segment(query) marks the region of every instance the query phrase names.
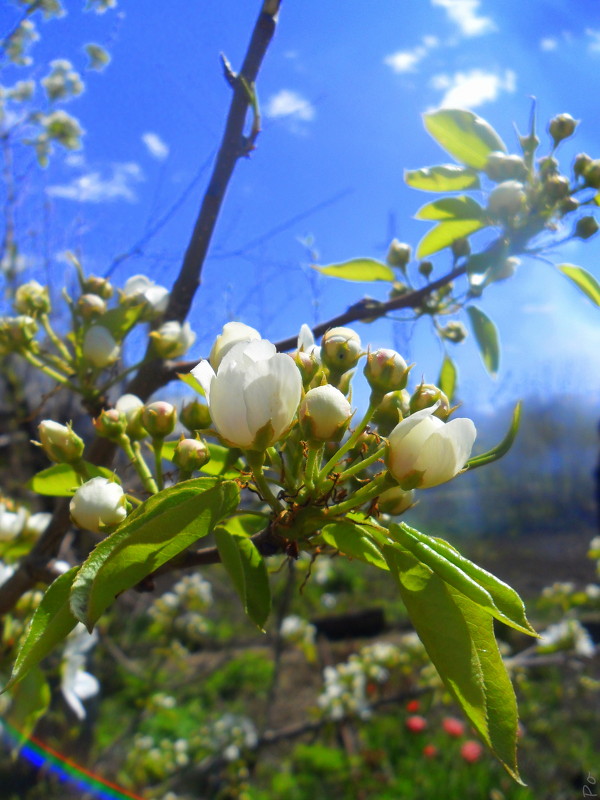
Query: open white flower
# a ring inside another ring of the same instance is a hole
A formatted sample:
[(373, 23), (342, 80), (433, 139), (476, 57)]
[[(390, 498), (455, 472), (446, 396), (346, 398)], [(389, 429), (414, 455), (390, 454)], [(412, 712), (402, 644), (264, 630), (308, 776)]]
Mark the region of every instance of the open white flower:
[(88, 652), (96, 643), (99, 637), (95, 630), (90, 634), (82, 623), (78, 623), (67, 639), (61, 667), (61, 691), (66, 701), (80, 720), (84, 719), (86, 715), (85, 709), (81, 701), (86, 700), (98, 694), (100, 687), (98, 679), (93, 675), (85, 670), (85, 663)]
[(222, 358), (216, 374), (208, 361), (203, 360), (191, 371), (205, 390), (213, 423), (223, 439), (231, 445), (244, 449), (263, 450), (275, 443), (286, 433), (293, 421), (301, 396), (302, 382), (300, 372), (290, 356), (276, 352), (275, 346), (266, 340), (236, 343)]
[(253, 328), (243, 323), (235, 322), (229, 322), (224, 325), (222, 332), (215, 340), (209, 356), (209, 360), (214, 370), (218, 370), (221, 362), (225, 355), (237, 344), (261, 339), (260, 333)]
[(167, 307), (169, 299), (169, 292), (167, 288), (156, 284), (145, 275), (139, 274), (129, 278), (126, 282), (123, 289), (123, 293), (126, 297), (133, 298), (140, 302), (145, 301), (152, 311), (158, 315), (164, 313)]
[(399, 423), (389, 435), (389, 445), (386, 459), (389, 471), (403, 488), (429, 488), (445, 482), (456, 476), (464, 467), (470, 455), (476, 435), (476, 427), (470, 419), (458, 418), (446, 423), (433, 416), (437, 404), (413, 414)]
[(84, 529), (99, 533), (106, 527), (115, 526), (125, 519), (127, 512), (125, 506), (126, 500), (125, 495), (121, 486), (103, 477), (95, 477), (88, 481), (78, 488), (70, 502), (70, 514), (75, 524)]
[(189, 322), (184, 322), (183, 325), (177, 321), (169, 321), (162, 324), (157, 331), (153, 331), (150, 335), (153, 338), (155, 351), (162, 358), (179, 358), (193, 345), (196, 339), (196, 335), (192, 330)]
[(10, 541), (15, 538), (23, 531), (27, 517), (27, 512), (21, 508), (16, 512), (8, 511), (3, 503), (0, 503), (0, 541), (5, 542)]

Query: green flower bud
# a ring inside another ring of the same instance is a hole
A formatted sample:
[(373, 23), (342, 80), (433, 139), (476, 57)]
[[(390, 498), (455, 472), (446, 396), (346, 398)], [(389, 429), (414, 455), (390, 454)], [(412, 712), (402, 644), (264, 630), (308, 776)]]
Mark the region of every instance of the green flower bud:
[(410, 370), (402, 356), (392, 349), (379, 349), (367, 354), (367, 362), (364, 369), (364, 374), (373, 392), (385, 394), (405, 388), (408, 380), (408, 375)]
[(0, 317), (0, 345), (7, 352), (18, 351), (27, 347), (30, 345), (38, 331), (38, 325), (33, 317), (26, 315), (20, 315), (16, 317)]
[(586, 168), (583, 175), (586, 185), (596, 189), (600, 188), (600, 160), (593, 160)]
[(433, 270), (433, 266), (432, 262), (428, 261), (423, 261), (419, 263), (418, 269), (420, 274), (428, 280)]
[(433, 416), (437, 417), (443, 421), (449, 416), (450, 410), (450, 404), (446, 395), (435, 385), (422, 383), (417, 388), (411, 397), (409, 406), (411, 415), (424, 409), (429, 408), (439, 402), (438, 408), (433, 412)]
[(71, 423), (65, 426), (50, 420), (43, 420), (38, 427), (38, 432), (40, 439), (40, 444), (49, 459), (57, 463), (75, 463), (81, 459), (84, 449), (84, 442), (72, 429)]
[(195, 400), (183, 406), (180, 413), (180, 419), (182, 423), (188, 430), (192, 432), (209, 428), (212, 422), (208, 406)]
[(576, 177), (584, 176), (587, 170), (593, 163), (593, 159), (588, 155), (584, 153), (579, 153), (575, 158), (573, 164), (573, 171)]
[(414, 505), (415, 501), (414, 490), (405, 491), (398, 486), (386, 490), (378, 497), (378, 507), (380, 512), (391, 515), (397, 516), (403, 513)]
[(100, 316), (106, 312), (106, 302), (98, 295), (90, 293), (87, 293), (80, 296), (77, 303), (77, 309), (82, 318), (87, 321), (91, 320)]
[(315, 349), (311, 352), (305, 352), (300, 350), (295, 352), (292, 356), (301, 374), (304, 388), (307, 389), (321, 368), (321, 364)]
[(549, 132), (554, 142), (554, 147), (561, 141), (573, 135), (576, 128), (579, 123), (569, 114), (560, 114), (553, 118), (549, 124)]
[(155, 352), (161, 358), (179, 358), (192, 346), (196, 339), (196, 335), (192, 330), (189, 322), (184, 322), (183, 325), (176, 321), (169, 321), (162, 324), (157, 330), (150, 333), (152, 339)]
[(386, 257), (386, 263), (390, 266), (399, 268), (404, 271), (411, 258), (411, 253), (412, 253), (410, 245), (403, 243), (394, 238), (389, 247)]
[(372, 417), (373, 422), (377, 427), (379, 433), (386, 437), (402, 419), (409, 414), (409, 406), (410, 394), (405, 390), (400, 390), (387, 393), (382, 399)]
[(210, 460), (210, 453), (205, 442), (199, 439), (181, 438), (175, 449), (173, 457), (173, 463), (182, 471), (189, 473), (199, 470)]
[(390, 298), (393, 299), (405, 295), (409, 291), (409, 287), (404, 283), (400, 281), (394, 281), (392, 284), (392, 289), (390, 293)]
[(342, 392), (328, 384), (308, 390), (299, 407), (299, 421), (303, 437), (306, 441), (314, 442), (339, 441), (348, 427), (353, 414), (350, 404)]
[(493, 181), (499, 183), (508, 180), (517, 180), (521, 181), (525, 179), (528, 173), (526, 165), (522, 158), (516, 155), (508, 155), (500, 151), (495, 151), (489, 154), (487, 163), (484, 169), (485, 174)]
[(456, 259), (470, 255), (471, 251), (471, 246), (468, 238), (464, 237), (460, 237), (452, 242), (451, 247), (452, 253), (455, 259)]
[(556, 158), (549, 156), (544, 156), (538, 160), (538, 165), (539, 171), (542, 177), (546, 178), (551, 175), (559, 174), (559, 163)]
[(163, 401), (157, 401), (143, 407), (141, 414), (141, 422), (148, 432), (153, 438), (163, 438), (171, 433), (174, 429), (177, 419), (177, 413), (175, 407), (170, 403)]
[(460, 343), (466, 338), (467, 334), (466, 328), (462, 322), (458, 321), (451, 321), (444, 327), (439, 330), (443, 338), (454, 343)]
[(113, 294), (113, 288), (107, 279), (101, 277), (99, 276), (91, 275), (83, 279), (82, 286), (82, 292), (85, 293), (95, 294), (105, 300), (110, 298)]
[(574, 235), (575, 236), (584, 240), (589, 238), (596, 234), (600, 226), (593, 216), (586, 216), (579, 219), (576, 225)]
[(321, 346), (321, 358), (326, 367), (333, 373), (338, 375), (346, 372), (354, 367), (362, 354), (362, 348), (359, 335), (350, 328), (342, 327), (337, 327), (329, 330), (323, 335)]
[(32, 280), (19, 286), (15, 293), (14, 304), (15, 310), (21, 314), (35, 317), (41, 314), (49, 313), (51, 306), (47, 287), (44, 287), (35, 280)]
[(143, 401), (138, 397), (132, 394), (125, 394), (120, 397), (115, 404), (116, 410), (124, 414), (127, 422), (127, 426), (125, 431), (127, 435), (132, 441), (144, 439), (147, 435), (147, 431), (142, 424), (141, 419), (141, 412), (144, 406)]
[(112, 440), (117, 440), (125, 431), (127, 427), (127, 419), (124, 414), (115, 408), (103, 410), (93, 421), (94, 427), (99, 436)]
[(570, 183), (568, 179), (561, 175), (549, 175), (544, 182), (544, 194), (547, 200), (551, 201), (552, 203), (565, 198), (570, 194)]
[(580, 203), (575, 197), (569, 196), (562, 201), (560, 205), (560, 210), (563, 215), (569, 214), (576, 210), (580, 207)]

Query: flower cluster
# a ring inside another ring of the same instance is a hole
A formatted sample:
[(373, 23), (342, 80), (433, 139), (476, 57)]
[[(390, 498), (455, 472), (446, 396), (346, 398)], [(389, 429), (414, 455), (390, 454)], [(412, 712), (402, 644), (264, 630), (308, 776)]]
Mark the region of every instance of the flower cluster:
[(186, 576), (181, 579), (167, 592), (155, 600), (149, 608), (148, 612), (153, 620), (162, 630), (173, 631), (186, 642), (196, 642), (202, 639), (209, 629), (209, 624), (204, 612), (209, 608), (213, 601), (211, 584), (198, 573)]

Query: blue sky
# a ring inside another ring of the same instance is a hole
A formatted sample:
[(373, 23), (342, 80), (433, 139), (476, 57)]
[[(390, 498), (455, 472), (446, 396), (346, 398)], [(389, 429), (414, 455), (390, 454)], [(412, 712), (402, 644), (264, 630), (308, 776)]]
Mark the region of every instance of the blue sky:
[[(600, 158), (597, 99), (600, 94), (600, 17), (595, 0), (572, 2), (557, 0), (431, 0), (328, 3), (284, 0), (278, 29), (258, 81), (264, 128), (254, 155), (237, 166), (190, 320), (200, 335), (191, 355), (204, 355), (224, 320), (240, 318), (274, 339), (293, 334), (304, 320), (312, 324), (334, 315), (365, 294), (384, 299), (386, 290), (382, 284), (350, 284), (318, 276), (310, 267), (308, 236), (322, 264), (362, 255), (383, 258), (392, 235), (415, 245), (429, 226), (411, 217), (432, 196), (406, 187), (402, 170), (450, 161), (422, 128), (421, 113), (440, 106), (470, 108), (493, 124), (514, 153), (516, 141), (512, 122), (525, 130), (532, 96), (537, 97), (541, 126), (555, 113), (568, 112), (582, 121), (573, 140), (560, 149), (565, 165), (580, 150)], [(86, 92), (67, 106), (86, 128), (85, 150), (56, 161), (33, 186), (21, 212), (22, 224), (40, 228), (41, 196), (46, 199), (45, 237), (30, 236), (29, 269), (43, 279), (39, 242), (43, 237), (50, 252), (50, 280), (61, 284), (67, 268), (59, 253), (80, 247), (87, 270), (102, 274), (116, 257), (138, 242), (196, 180), (170, 222), (121, 265), (113, 280), (118, 285), (139, 271), (166, 285), (178, 269), (222, 129), (231, 94), (219, 69), (219, 51), (239, 67), (260, 3), (225, 0), (217, 4), (173, 0), (168, 4), (125, 2), (101, 16), (81, 13), (82, 3), (68, 0), (66, 18), (40, 25), (41, 39), (32, 50), (42, 76), (52, 58), (67, 57), (80, 69), (86, 62), (81, 46), (86, 40), (109, 46), (113, 60), (103, 74), (85, 73)], [(493, 406), (515, 395), (581, 390), (600, 398), (600, 327), (596, 310), (547, 264), (523, 261), (515, 279), (490, 288), (481, 305), (498, 324), (503, 340), (502, 370), (496, 383), (487, 378), (471, 340), (451, 350), (461, 369), (462, 398)], [(435, 381), (442, 353), (425, 320), (413, 326), (385, 322), (357, 327), (366, 344), (397, 346), (428, 380)], [(598, 275), (599, 243), (569, 244), (550, 259), (580, 264)], [(15, 13), (5, 3), (0, 10), (0, 35), (10, 29)], [(438, 276), (450, 267), (443, 253), (435, 262)], [(23, 76), (7, 70), (4, 82)]]

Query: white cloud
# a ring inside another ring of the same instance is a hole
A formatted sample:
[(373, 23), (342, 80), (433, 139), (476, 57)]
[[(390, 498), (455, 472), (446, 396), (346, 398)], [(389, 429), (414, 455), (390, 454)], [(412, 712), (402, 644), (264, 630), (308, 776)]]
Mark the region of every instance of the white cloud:
[(164, 160), (169, 154), (169, 146), (161, 139), (159, 135), (153, 132), (147, 132), (142, 135), (142, 141), (148, 150), (151, 156), (152, 156), (158, 160)]
[(540, 42), (540, 49), (543, 51), (551, 51), (555, 50), (558, 46), (558, 41), (554, 38), (549, 37), (543, 38)]
[(445, 91), (438, 107), (455, 108), (474, 108), (488, 102), (495, 101), (501, 92), (514, 92), (516, 85), (516, 74), (511, 70), (505, 70), (504, 75), (477, 69), (466, 72), (458, 72), (451, 76), (447, 74), (438, 74), (431, 79), (430, 85), (435, 89)]
[(265, 112), (267, 117), (274, 118), (288, 117), (298, 121), (307, 122), (312, 121), (315, 116), (315, 108), (309, 101), (296, 92), (287, 89), (283, 89), (271, 96), (267, 102)]
[(50, 186), (46, 191), (51, 196), (80, 202), (97, 203), (123, 200), (134, 202), (138, 200), (133, 187), (144, 180), (143, 172), (137, 163), (129, 162), (111, 164), (111, 174), (105, 178), (100, 171), (93, 171), (77, 177), (67, 184)]
[(600, 30), (588, 28), (585, 32), (587, 36), (592, 40), (588, 44), (588, 52), (600, 52)]
[(429, 51), (438, 45), (438, 41), (436, 37), (430, 36), (423, 37), (423, 44), (409, 50), (397, 51), (389, 55), (384, 58), (384, 63), (397, 73), (411, 72), (415, 70), (416, 65), (427, 55)]
[(445, 9), (450, 19), (458, 25), (463, 36), (478, 36), (492, 31), (497, 29), (491, 17), (481, 16), (477, 13), (480, 5), (480, 0), (430, 0), (434, 6), (439, 6)]

